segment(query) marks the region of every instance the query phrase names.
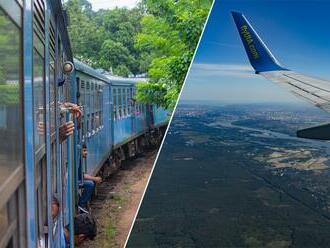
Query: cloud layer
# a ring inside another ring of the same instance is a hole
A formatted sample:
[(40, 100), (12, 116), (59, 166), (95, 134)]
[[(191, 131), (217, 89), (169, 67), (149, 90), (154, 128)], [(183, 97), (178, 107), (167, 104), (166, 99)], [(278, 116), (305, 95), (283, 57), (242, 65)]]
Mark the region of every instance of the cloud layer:
[(258, 77), (254, 72), (253, 68), (251, 66), (243, 64), (211, 64), (197, 63), (192, 66), (190, 73), (190, 77), (194, 77), (193, 78), (197, 76), (198, 78), (203, 77), (203, 78), (207, 77), (226, 76), (236, 77), (243, 78), (254, 78)]

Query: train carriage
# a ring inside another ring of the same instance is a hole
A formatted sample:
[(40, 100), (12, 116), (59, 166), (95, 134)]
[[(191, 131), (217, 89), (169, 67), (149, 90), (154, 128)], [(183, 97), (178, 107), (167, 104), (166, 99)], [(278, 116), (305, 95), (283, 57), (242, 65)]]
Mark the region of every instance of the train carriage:
[[(61, 231), (53, 225), (51, 214), (51, 206), (52, 196), (56, 195), (63, 203), (67, 196), (62, 192), (69, 191), (70, 181), (66, 170), (72, 165), (72, 159), (73, 143), (70, 139), (63, 144), (59, 144), (57, 129), (60, 123), (58, 101), (75, 101), (71, 94), (73, 77), (64, 75), (62, 68), (65, 61), (72, 61), (72, 54), (70, 48), (70, 44), (66, 30), (67, 20), (60, 1), (48, 1), (38, 0), (30, 1), (14, 0), (0, 2), (1, 62), (0, 66), (1, 72), (0, 132), (1, 140), (3, 144), (0, 151), (0, 163), (1, 175), (0, 194), (1, 200), (0, 247), (27, 247), (49, 246), (56, 247), (59, 241), (55, 235)], [(62, 214), (59, 218), (61, 225), (71, 222)], [(59, 80), (67, 83), (60, 90), (57, 84)], [(68, 211), (66, 207), (62, 203), (62, 208)]]
[[(116, 148), (134, 139), (143, 133), (148, 131), (148, 126), (146, 110), (146, 105), (138, 102), (135, 95), (136, 91), (135, 83), (138, 81), (135, 79), (124, 78), (112, 76), (109, 78), (111, 83), (112, 89), (112, 94), (114, 122), (114, 147)], [(144, 79), (137, 79), (142, 80)]]
[(85, 168), (83, 169), (84, 173), (92, 174), (95, 175), (110, 155), (113, 142), (112, 135), (112, 110), (110, 98), (111, 91), (110, 88), (110, 83), (107, 77), (104, 76), (85, 64), (77, 60), (73, 60), (75, 61), (77, 87), (80, 90), (77, 92), (78, 98), (78, 104), (83, 107), (83, 114), (78, 136), (79, 138), (78, 142), (80, 145), (86, 144), (88, 151), (88, 155)]

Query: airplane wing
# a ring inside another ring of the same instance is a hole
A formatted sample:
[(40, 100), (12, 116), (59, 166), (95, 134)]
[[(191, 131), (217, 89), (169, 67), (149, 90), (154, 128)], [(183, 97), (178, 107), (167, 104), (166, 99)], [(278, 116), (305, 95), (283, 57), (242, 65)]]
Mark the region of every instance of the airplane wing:
[[(236, 12), (231, 12), (249, 60), (256, 73), (261, 75), (270, 80), (283, 86), (297, 96), (330, 113), (330, 81), (311, 77), (292, 71), (282, 66), (273, 55), (245, 17), (243, 14)], [(315, 139), (330, 140), (330, 124), (304, 129), (297, 132), (297, 136), (299, 137)]]

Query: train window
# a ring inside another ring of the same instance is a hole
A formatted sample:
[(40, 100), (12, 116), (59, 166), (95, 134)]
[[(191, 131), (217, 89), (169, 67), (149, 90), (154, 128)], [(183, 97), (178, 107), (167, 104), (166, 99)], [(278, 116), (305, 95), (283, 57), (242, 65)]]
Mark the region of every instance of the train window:
[(97, 110), (97, 85), (95, 82), (94, 86), (93, 95), (94, 96), (93, 101), (94, 111), (93, 109), (94, 114)]
[[(79, 94), (80, 92), (80, 97), (79, 101), (80, 100), (79, 104), (82, 106), (85, 107), (85, 86), (85, 82), (86, 81), (82, 80), (80, 82), (80, 87)], [(84, 111), (85, 111), (85, 109), (84, 107)]]
[(120, 116), (124, 117), (125, 115), (125, 97), (126, 93), (125, 88), (122, 88), (122, 92), (121, 96), (122, 102), (121, 107), (122, 113), (121, 111), (122, 115)]
[(128, 87), (126, 90), (126, 108), (127, 116), (128, 116), (130, 112), (129, 111), (129, 107), (130, 103), (129, 105), (130, 100), (129, 102), (130, 96), (130, 92)]
[(137, 111), (138, 103), (136, 100), (135, 103), (133, 107), (134, 107), (134, 110), (135, 114), (136, 114), (138, 110)]
[(38, 151), (43, 144), (44, 146), (45, 140), (45, 131), (44, 108), (44, 54), (43, 45), (41, 41), (34, 35), (34, 41), (35, 47), (33, 53), (33, 94), (34, 116), (34, 133), (35, 151)]
[[(24, 208), (24, 203), (23, 199), (18, 202), (17, 197), (17, 192), (24, 187), (23, 174), (23, 136), (22, 131), (23, 127), (22, 114), (21, 92), (22, 80), (22, 41), (21, 22), (22, 14), (20, 6), (14, 1), (1, 1), (0, 8), (0, 35), (1, 33), (0, 60), (0, 141), (6, 141), (0, 144), (0, 207), (0, 244), (6, 247), (16, 247), (20, 244), (19, 239), (25, 239), (17, 234), (22, 232), (18, 225), (24, 226), (26, 217), (20, 216), (17, 211), (19, 204)], [(8, 179), (12, 175), (17, 179), (11, 180), (8, 184)]]
[(100, 96), (99, 85), (96, 85), (95, 94), (96, 98), (95, 99), (96, 111), (99, 111), (100, 110), (100, 106), (99, 102)]
[(87, 124), (86, 131), (89, 132), (90, 132), (90, 114), (88, 114), (87, 117)]
[(92, 112), (96, 112), (97, 110), (97, 93), (96, 95), (97, 91), (97, 85), (98, 84), (94, 83), (93, 98), (94, 96), (93, 101), (93, 105), (94, 111)]
[(51, 134), (54, 134), (55, 132), (56, 121), (55, 116), (55, 111), (56, 105), (55, 107), (56, 99), (56, 95), (55, 74), (55, 33), (53, 24), (50, 21), (49, 29), (49, 33), (50, 37), (49, 42), (50, 42), (49, 49), (50, 59), (49, 68), (50, 96), (50, 122)]
[(126, 96), (126, 89), (124, 88), (122, 88), (122, 117), (125, 117), (126, 113), (125, 108), (126, 104), (125, 100)]
[(130, 117), (131, 111), (131, 101), (132, 103), (131, 98), (131, 88), (128, 88), (127, 91), (127, 112)]
[(94, 110), (94, 85), (91, 81), (90, 86), (90, 92), (89, 90), (90, 96), (90, 112), (91, 114)]
[(93, 112), (92, 114), (91, 117), (92, 115), (91, 120), (91, 130), (94, 131), (95, 129), (95, 117), (94, 119), (95, 115)]
[(86, 88), (85, 92), (87, 93), (85, 95), (86, 99), (85, 97), (86, 103), (86, 113), (90, 113), (90, 83), (88, 80), (86, 83)]
[(95, 115), (95, 127), (97, 130), (100, 126), (99, 119), (99, 112), (96, 112)]
[[(50, 122), (51, 134), (54, 134), (55, 132), (56, 119), (55, 118), (55, 104), (56, 100), (55, 81), (55, 71), (54, 67), (50, 64), (49, 67), (49, 72), (50, 94)], [(51, 63), (54, 62), (54, 58), (51, 57)]]
[(47, 184), (46, 171), (46, 157), (43, 157), (36, 165), (36, 197), (37, 205), (36, 203), (37, 209), (37, 220), (38, 218), (37, 228), (39, 240), (41, 247), (45, 247), (41, 244), (45, 244), (44, 228), (47, 224), (47, 193), (46, 188), (47, 190), (46, 182)]
[[(46, 134), (45, 127), (46, 129), (45, 120), (45, 45), (45, 28), (44, 24), (45, 18), (45, 7), (43, 1), (34, 1), (33, 30), (34, 30), (33, 35), (33, 112), (34, 130), (35, 166), (35, 184), (36, 194), (37, 220), (36, 219), (38, 242), (43, 248), (46, 241), (44, 230), (44, 228), (47, 224), (47, 177), (46, 154), (43, 157)], [(54, 73), (54, 68), (51, 68), (51, 61), (50, 63), (50, 73)]]
[(51, 148), (51, 158), (52, 170), (53, 170), (52, 174), (53, 180), (52, 187), (52, 191), (54, 194), (57, 193), (57, 170), (56, 149), (56, 143), (52, 143)]
[(100, 98), (100, 91), (99, 84), (96, 89), (96, 104), (97, 108), (96, 106), (97, 110), (95, 111), (99, 111), (100, 109), (100, 100), (99, 102)]
[(118, 92), (118, 96), (117, 94), (118, 100), (118, 117), (120, 118), (122, 115), (122, 91), (119, 87)]
[(82, 136), (82, 140), (84, 140), (85, 134), (86, 133), (85, 130), (85, 126), (84, 119), (81, 123), (81, 128)]
[(95, 110), (96, 112), (99, 111), (99, 89), (98, 91), (99, 87), (96, 83), (95, 87), (96, 85), (95, 90)]
[(98, 90), (98, 86), (95, 82), (94, 95), (94, 112), (97, 112), (98, 110), (98, 92), (97, 88)]
[(113, 88), (112, 91), (113, 107), (113, 118), (116, 119), (117, 117), (117, 92), (115, 88)]
[(141, 104), (137, 102), (136, 107), (136, 111), (139, 115), (139, 113), (140, 109), (139, 111), (140, 105)]
[(126, 91), (126, 112), (128, 116), (129, 114), (129, 88), (127, 88)]
[(102, 129), (103, 125), (103, 111), (102, 109), (99, 113), (99, 120), (100, 126)]
[(91, 83), (90, 96), (90, 113), (93, 113), (95, 109), (94, 106), (94, 83)]
[(103, 86), (100, 86), (100, 126), (103, 127)]
[(100, 91), (99, 103), (99, 107), (102, 112), (103, 108), (103, 86), (100, 86), (99, 92)]
[[(3, 183), (16, 168), (22, 164), (22, 145), (23, 141), (22, 136), (22, 129), (23, 125), (22, 121), (21, 96), (20, 98), (22, 73), (21, 58), (21, 44), (22, 34), (20, 28), (0, 6), (0, 32), (1, 36), (0, 57), (0, 123), (0, 140), (5, 142), (1, 142), (0, 147), (0, 183), (1, 189)], [(19, 10), (16, 14), (19, 16), (21, 13)]]
[(128, 108), (129, 114), (132, 114), (133, 98), (133, 90), (131, 87), (129, 90), (129, 97), (128, 101), (129, 103)]
[(131, 99), (130, 94), (130, 88), (127, 88), (126, 103), (127, 101), (126, 107), (127, 115), (130, 115), (130, 97)]

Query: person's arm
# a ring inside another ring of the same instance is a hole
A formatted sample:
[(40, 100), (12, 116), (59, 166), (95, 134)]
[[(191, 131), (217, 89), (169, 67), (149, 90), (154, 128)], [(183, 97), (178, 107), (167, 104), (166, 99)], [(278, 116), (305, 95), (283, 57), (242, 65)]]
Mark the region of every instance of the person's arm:
[(91, 180), (98, 184), (102, 182), (102, 178), (100, 177), (95, 177), (88, 174), (84, 174), (84, 179), (87, 180)]

